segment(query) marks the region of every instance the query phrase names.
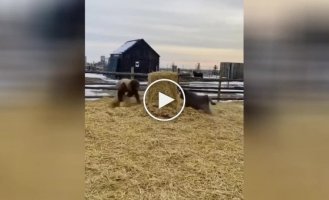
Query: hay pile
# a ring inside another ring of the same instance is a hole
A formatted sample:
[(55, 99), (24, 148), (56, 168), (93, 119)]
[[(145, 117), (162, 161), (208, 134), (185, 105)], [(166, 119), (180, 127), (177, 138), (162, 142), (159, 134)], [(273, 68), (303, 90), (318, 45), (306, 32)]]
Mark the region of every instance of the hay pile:
[(148, 82), (149, 84), (157, 80), (162, 79), (168, 79), (172, 80), (176, 82), (178, 82), (178, 74), (173, 72), (169, 72), (157, 71), (159, 72), (154, 72), (149, 74), (148, 77)]
[[(111, 102), (110, 100), (109, 105), (111, 108), (122, 107), (129, 107), (137, 104), (136, 98), (134, 97), (129, 97), (125, 95), (123, 97), (123, 101), (121, 102), (120, 103), (117, 97), (111, 98)], [(141, 94), (140, 95), (141, 97)]]
[(190, 108), (186, 108), (180, 117), (170, 122), (158, 122), (149, 117), (141, 105), (126, 107), (109, 108), (110, 99), (98, 100), (100, 101), (86, 102), (86, 138), (86, 199), (201, 199), (242, 199), (243, 169), (243, 110), (242, 103), (224, 103), (213, 107), (213, 116), (204, 114)]
[[(170, 118), (174, 116), (178, 113), (182, 106), (182, 101), (179, 97), (179, 95), (177, 87), (175, 84), (168, 82), (158, 82), (153, 85), (150, 88), (147, 93), (146, 98), (146, 104), (149, 111), (156, 116), (160, 118)], [(178, 75), (177, 73), (169, 72), (153, 72), (155, 73), (150, 73), (148, 76), (148, 81), (149, 85), (155, 81), (161, 79), (167, 79), (172, 80), (176, 82), (178, 81)], [(163, 92), (162, 93), (175, 99), (176, 100), (172, 102), (165, 107), (160, 109), (158, 109), (158, 94), (159, 92)]]

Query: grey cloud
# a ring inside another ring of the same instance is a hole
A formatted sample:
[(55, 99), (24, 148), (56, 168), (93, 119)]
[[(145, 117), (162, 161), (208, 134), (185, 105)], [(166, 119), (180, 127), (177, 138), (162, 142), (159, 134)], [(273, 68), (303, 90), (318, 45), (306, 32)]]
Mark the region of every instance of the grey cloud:
[[(86, 43), (91, 42), (102, 42), (120, 45), (127, 40), (139, 38), (143, 38), (153, 44), (160, 45), (168, 45), (201, 48), (242, 49), (243, 47), (243, 6), (242, 1), (236, 0), (210, 0), (204, 1), (200, 0), (162, 1), (141, 0), (141, 1), (128, 0), (114, 1), (95, 1), (87, 0), (86, 7)], [(92, 50), (87, 50), (87, 55), (98, 59), (99, 55), (93, 55)], [(115, 49), (108, 49), (109, 53)]]

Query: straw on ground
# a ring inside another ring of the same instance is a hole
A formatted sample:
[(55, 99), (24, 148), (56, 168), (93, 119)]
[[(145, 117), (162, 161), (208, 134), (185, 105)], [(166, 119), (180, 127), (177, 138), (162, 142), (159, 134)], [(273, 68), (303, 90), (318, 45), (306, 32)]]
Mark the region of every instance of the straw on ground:
[(180, 117), (170, 122), (158, 122), (148, 116), (141, 105), (125, 107), (110, 108), (110, 98), (86, 103), (86, 199), (171, 199), (242, 199), (243, 169), (243, 105), (241, 102), (221, 103), (213, 107), (213, 115), (207, 115), (187, 107)]

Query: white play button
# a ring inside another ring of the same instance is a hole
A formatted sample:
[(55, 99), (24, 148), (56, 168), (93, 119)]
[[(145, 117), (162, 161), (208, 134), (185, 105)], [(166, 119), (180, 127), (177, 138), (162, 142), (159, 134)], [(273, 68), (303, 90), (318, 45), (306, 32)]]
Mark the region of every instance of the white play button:
[(160, 109), (170, 103), (174, 101), (175, 99), (172, 98), (160, 92), (158, 94), (159, 101), (158, 99), (158, 108)]
[[(158, 79), (149, 84), (144, 93), (143, 100), (143, 104), (146, 112), (154, 119), (160, 121), (170, 121), (175, 119), (182, 113), (185, 106), (185, 94), (181, 86), (176, 82), (172, 80), (168, 79)], [(175, 92), (171, 92), (169, 96), (163, 93), (162, 88), (165, 88), (169, 86), (173, 88), (177, 88), (182, 92), (180, 92), (183, 98), (183, 102), (178, 95), (178, 90), (175, 96)], [(167, 105), (171, 103), (177, 103), (174, 105)], [(168, 110), (166, 107), (164, 106), (168, 106)], [(180, 105), (180, 110), (179, 108)]]

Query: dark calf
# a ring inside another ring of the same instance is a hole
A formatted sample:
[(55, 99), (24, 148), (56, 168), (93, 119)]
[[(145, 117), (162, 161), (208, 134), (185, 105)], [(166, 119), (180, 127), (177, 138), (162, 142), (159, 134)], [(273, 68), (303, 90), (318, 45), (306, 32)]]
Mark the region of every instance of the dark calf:
[(196, 77), (203, 78), (203, 74), (204, 73), (200, 72), (193, 71), (193, 76)]
[(118, 101), (121, 102), (123, 101), (123, 96), (126, 95), (129, 97), (135, 96), (137, 103), (141, 103), (140, 100), (138, 92), (139, 86), (140, 85), (138, 81), (133, 79), (134, 80), (126, 79), (121, 79), (118, 83)]
[[(212, 105), (216, 105), (216, 103), (212, 102), (208, 95), (198, 95), (192, 92), (185, 90), (184, 89), (185, 97), (185, 106), (187, 107), (191, 107), (197, 110), (203, 110), (205, 113), (210, 114), (211, 114), (211, 111), (209, 105), (209, 101)], [(180, 97), (183, 98), (183, 96), (184, 95), (180, 94)]]

